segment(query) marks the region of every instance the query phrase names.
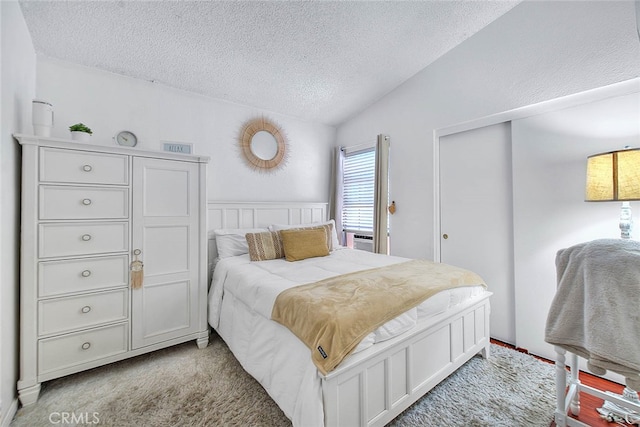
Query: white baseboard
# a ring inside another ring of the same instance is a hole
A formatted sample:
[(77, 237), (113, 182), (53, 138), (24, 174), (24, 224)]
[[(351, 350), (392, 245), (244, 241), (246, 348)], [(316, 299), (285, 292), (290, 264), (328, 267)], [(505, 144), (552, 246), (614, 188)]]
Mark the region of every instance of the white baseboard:
[(0, 423), (0, 427), (9, 427), (11, 422), (13, 419), (17, 411), (18, 407), (18, 400), (17, 398), (12, 401), (10, 406), (8, 407), (6, 411), (3, 411), (2, 415), (2, 419)]

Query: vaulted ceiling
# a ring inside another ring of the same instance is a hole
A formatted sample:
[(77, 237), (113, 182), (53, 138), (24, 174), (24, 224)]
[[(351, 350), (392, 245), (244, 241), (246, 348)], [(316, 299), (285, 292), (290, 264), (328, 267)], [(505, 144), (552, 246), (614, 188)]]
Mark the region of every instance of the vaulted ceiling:
[(20, 4), (38, 54), (161, 84), (211, 97), (326, 124), (337, 125), (373, 103), (475, 33), (517, 5), (518, 1), (161, 1), (32, 1), (21, 0)]

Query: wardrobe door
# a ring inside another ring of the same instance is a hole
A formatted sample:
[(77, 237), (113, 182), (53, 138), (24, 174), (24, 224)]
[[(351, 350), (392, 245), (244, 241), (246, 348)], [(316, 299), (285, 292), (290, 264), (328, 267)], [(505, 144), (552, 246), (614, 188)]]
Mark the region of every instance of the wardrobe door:
[(439, 142), (440, 198), (440, 234), (441, 262), (466, 268), (479, 274), (486, 282), (493, 295), (491, 299), (491, 337), (510, 343), (515, 343), (514, 282), (511, 146), (510, 123), (503, 123), (482, 128), (441, 137)]
[(134, 349), (190, 334), (198, 331), (198, 290), (199, 254), (198, 240), (199, 212), (198, 208), (199, 192), (198, 165), (186, 162), (145, 158), (134, 158), (133, 166), (132, 217), (132, 260), (135, 259), (135, 252), (140, 251), (138, 258), (144, 263), (144, 278), (142, 287), (132, 290), (132, 345)]

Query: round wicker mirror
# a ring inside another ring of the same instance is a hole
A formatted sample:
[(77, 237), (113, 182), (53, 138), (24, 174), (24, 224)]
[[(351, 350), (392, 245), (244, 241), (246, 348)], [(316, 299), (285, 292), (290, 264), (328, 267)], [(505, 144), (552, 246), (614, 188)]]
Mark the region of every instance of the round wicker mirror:
[(263, 171), (273, 170), (283, 165), (287, 154), (287, 144), (285, 136), (279, 127), (264, 117), (248, 120), (241, 130), (239, 141), (242, 154), (248, 165), (255, 169)]

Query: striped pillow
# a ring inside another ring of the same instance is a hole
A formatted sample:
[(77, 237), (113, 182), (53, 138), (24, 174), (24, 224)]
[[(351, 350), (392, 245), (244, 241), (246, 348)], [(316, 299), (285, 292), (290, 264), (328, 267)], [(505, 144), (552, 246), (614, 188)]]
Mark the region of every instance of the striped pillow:
[(256, 261), (269, 260), (281, 258), (285, 256), (281, 237), (278, 232), (261, 232), (257, 233), (247, 233), (245, 237), (247, 241), (249, 249), (250, 261)]

